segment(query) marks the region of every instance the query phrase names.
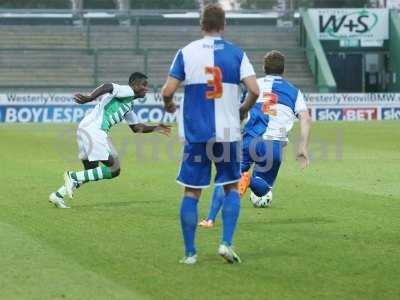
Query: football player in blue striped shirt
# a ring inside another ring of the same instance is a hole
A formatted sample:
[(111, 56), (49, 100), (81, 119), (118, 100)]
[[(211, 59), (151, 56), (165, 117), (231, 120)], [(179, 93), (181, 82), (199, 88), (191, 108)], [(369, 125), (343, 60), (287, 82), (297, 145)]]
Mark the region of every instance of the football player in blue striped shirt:
[[(302, 92), (288, 81), (281, 77), (284, 73), (285, 57), (281, 52), (275, 50), (267, 53), (264, 58), (264, 66), (265, 76), (258, 79), (260, 94), (256, 104), (251, 110), (243, 131), (243, 139), (242, 176), (239, 187), (241, 197), (249, 186), (254, 195), (261, 198), (270, 193), (277, 177), (282, 160), (282, 152), (288, 141), (288, 135), (294, 124), (294, 120), (298, 118), (300, 122), (300, 139), (296, 157), (303, 169), (309, 165), (309, 158), (308, 149), (311, 119)], [(217, 214), (221, 208), (223, 199), (221, 195), (222, 191), (218, 186), (214, 190), (207, 218), (198, 224), (202, 227), (208, 228), (213, 227)], [(254, 169), (251, 176), (249, 170), (254, 164)]]
[[(176, 182), (184, 186), (184, 194), (181, 205), (180, 214), (181, 225), (185, 248), (185, 255), (181, 262), (187, 264), (193, 264), (197, 262), (197, 252), (195, 244), (195, 235), (198, 219), (198, 212), (197, 205), (203, 188), (208, 187), (210, 183), (212, 162), (214, 162), (216, 170), (215, 184), (224, 188), (224, 199), (222, 207), (223, 230), (218, 253), (229, 263), (241, 262), (239, 256), (233, 251), (232, 241), (240, 211), (240, 201), (238, 189), (238, 183), (240, 179), (240, 142), (241, 138), (240, 127), (240, 120), (244, 118), (258, 97), (259, 91), (254, 70), (246, 54), (242, 49), (223, 39), (223, 35), (225, 23), (225, 12), (219, 4), (212, 4), (205, 7), (201, 17), (201, 28), (204, 34), (203, 38), (192, 42), (178, 51), (172, 63), (167, 80), (162, 91), (166, 112), (175, 112), (176, 106), (173, 100), (173, 95), (180, 85), (184, 84), (184, 97), (181, 103), (178, 118), (180, 138), (185, 142), (182, 162), (178, 177)], [(240, 105), (240, 85), (242, 81), (248, 90), (247, 98)]]

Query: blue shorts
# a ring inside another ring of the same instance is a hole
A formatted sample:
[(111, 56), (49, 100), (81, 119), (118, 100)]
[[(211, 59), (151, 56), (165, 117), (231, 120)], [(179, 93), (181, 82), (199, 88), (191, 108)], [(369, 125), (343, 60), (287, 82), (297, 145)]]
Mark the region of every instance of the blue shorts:
[(283, 148), (288, 143), (284, 141), (269, 140), (265, 140), (260, 137), (254, 137), (246, 135), (243, 139), (243, 152), (241, 168), (241, 172), (247, 172), (254, 163), (254, 167), (252, 176), (260, 177), (266, 181), (270, 187), (272, 187), (276, 179), (281, 165)]
[(241, 143), (239, 142), (216, 142), (212, 143), (191, 143), (185, 144), (184, 149), (183, 157), (179, 174), (176, 181), (186, 187), (199, 188), (204, 188), (209, 186), (211, 178), (211, 174), (212, 162), (214, 162), (216, 168), (215, 185), (223, 185), (240, 181), (241, 174), (240, 171)]

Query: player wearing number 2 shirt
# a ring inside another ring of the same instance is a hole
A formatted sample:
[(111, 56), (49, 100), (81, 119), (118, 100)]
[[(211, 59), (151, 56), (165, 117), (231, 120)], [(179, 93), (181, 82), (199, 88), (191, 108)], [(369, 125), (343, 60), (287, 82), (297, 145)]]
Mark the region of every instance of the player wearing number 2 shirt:
[[(309, 162), (308, 149), (310, 126), (310, 118), (302, 92), (288, 81), (281, 77), (284, 72), (284, 55), (278, 51), (274, 50), (267, 53), (264, 58), (264, 66), (265, 76), (258, 79), (260, 95), (250, 112), (246, 123), (242, 131), (243, 135), (242, 178), (239, 185), (239, 189), (241, 196), (246, 192), (248, 186), (257, 197), (263, 197), (270, 192), (276, 179), (282, 160), (282, 150), (288, 141), (288, 134), (292, 128), (297, 116), (300, 121), (300, 138), (297, 156), (302, 168), (306, 168)], [(222, 204), (221, 189), (217, 186), (214, 191), (208, 217), (198, 225), (206, 228), (213, 227), (216, 216)], [(250, 176), (249, 169), (254, 165), (253, 172)]]
[[(264, 63), (265, 77), (259, 78), (258, 83), (260, 87), (260, 95), (255, 106), (251, 110), (248, 120), (243, 130), (243, 137), (242, 178), (239, 189), (242, 196), (245, 193), (248, 185), (256, 196), (261, 197), (265, 195), (271, 190), (277, 176), (282, 160), (282, 150), (288, 141), (288, 134), (292, 128), (297, 116), (300, 120), (300, 125), (301, 137), (298, 150), (297, 157), (301, 164), (302, 168), (306, 168), (309, 162), (308, 153), (308, 145), (310, 126), (310, 119), (302, 92), (288, 81), (280, 76), (284, 73), (284, 55), (278, 51), (271, 51), (264, 56)], [(252, 164), (255, 165), (251, 178), (248, 172)]]
[[(197, 261), (195, 242), (195, 234), (197, 222), (197, 204), (203, 188), (208, 187), (211, 177), (211, 166), (213, 161), (216, 168), (215, 184), (224, 187), (224, 198), (222, 210), (223, 224), (223, 232), (218, 253), (229, 263), (241, 262), (239, 256), (233, 251), (231, 246), (240, 208), (240, 202), (238, 190), (238, 182), (240, 178), (240, 120), (244, 118), (257, 99), (259, 92), (254, 70), (243, 50), (222, 38), (225, 22), (225, 12), (219, 4), (212, 4), (205, 7), (201, 19), (201, 25), (204, 37), (189, 44), (178, 51), (172, 63), (167, 80), (162, 91), (166, 111), (174, 112), (176, 108), (172, 96), (182, 82), (184, 86), (184, 98), (180, 105), (178, 121), (179, 125), (179, 135), (185, 142), (183, 157), (179, 174), (177, 180), (185, 189), (180, 212), (181, 225), (185, 248), (185, 255), (181, 263), (192, 264)], [(240, 85), (242, 81), (249, 92), (244, 102), (240, 105)]]

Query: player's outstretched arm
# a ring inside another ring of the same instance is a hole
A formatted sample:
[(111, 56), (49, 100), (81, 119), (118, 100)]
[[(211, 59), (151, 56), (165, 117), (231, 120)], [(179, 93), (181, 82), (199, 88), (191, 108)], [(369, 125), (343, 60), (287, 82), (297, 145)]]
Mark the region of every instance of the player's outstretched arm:
[(93, 101), (98, 97), (103, 95), (107, 93), (112, 93), (113, 91), (113, 86), (111, 83), (107, 83), (98, 87), (94, 90), (88, 95), (84, 95), (79, 93), (74, 95), (74, 101), (79, 104), (82, 104), (87, 103)]
[(166, 81), (163, 87), (162, 88), (161, 93), (163, 98), (164, 104), (164, 109), (169, 113), (174, 113), (176, 110), (176, 105), (173, 100), (174, 93), (176, 92), (180, 85), (181, 81), (173, 77), (169, 76), (168, 76)]
[(309, 166), (310, 161), (309, 160), (309, 155), (308, 151), (310, 134), (311, 126), (311, 118), (308, 111), (304, 111), (299, 113), (300, 129), (300, 140), (296, 158), (299, 162), (302, 169), (303, 169)]
[(141, 123), (137, 123), (139, 124), (129, 125), (129, 126), (134, 133), (148, 133), (157, 132), (164, 135), (169, 136), (171, 132), (171, 126), (163, 124), (153, 125), (148, 125)]
[(247, 95), (240, 108), (240, 118), (242, 122), (246, 117), (248, 112), (256, 102), (259, 96), (259, 88), (256, 77), (257, 76), (253, 75), (243, 79), (243, 82), (246, 87), (247, 91)]

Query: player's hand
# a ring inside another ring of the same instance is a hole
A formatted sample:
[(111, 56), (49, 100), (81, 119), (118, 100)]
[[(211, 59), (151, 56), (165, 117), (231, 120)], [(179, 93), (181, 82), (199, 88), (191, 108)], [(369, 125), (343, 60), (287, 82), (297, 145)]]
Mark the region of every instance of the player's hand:
[(164, 108), (166, 112), (171, 113), (175, 113), (176, 111), (176, 105), (172, 100), (171, 102), (165, 103)]
[(89, 96), (88, 96), (81, 94), (77, 93), (79, 94), (75, 94), (73, 99), (74, 99), (75, 102), (79, 104), (82, 104), (93, 101), (95, 99), (93, 99)]
[(240, 112), (240, 122), (243, 122), (246, 118), (247, 120), (248, 114), (248, 112)]
[(240, 116), (240, 120), (241, 122), (245, 120), (248, 116), (248, 112), (247, 108), (242, 105), (240, 108), (239, 112)]
[(161, 134), (168, 136), (170, 136), (171, 131), (171, 127), (170, 125), (158, 124), (156, 128), (154, 130), (155, 132), (159, 132)]
[(296, 160), (299, 162), (301, 169), (304, 169), (308, 167), (310, 163), (309, 156), (307, 149), (301, 148), (300, 148), (296, 156)]

